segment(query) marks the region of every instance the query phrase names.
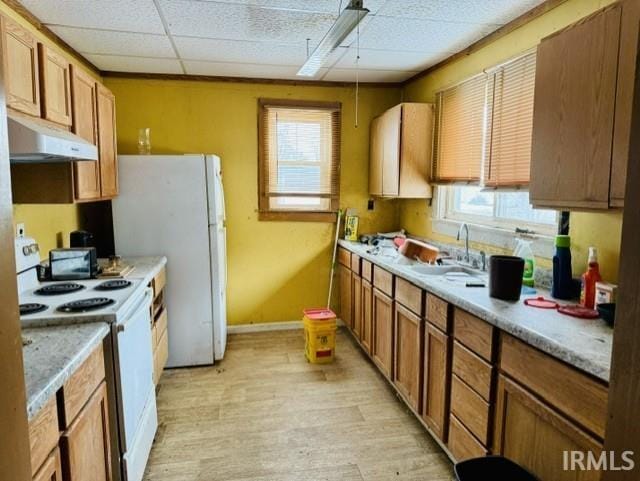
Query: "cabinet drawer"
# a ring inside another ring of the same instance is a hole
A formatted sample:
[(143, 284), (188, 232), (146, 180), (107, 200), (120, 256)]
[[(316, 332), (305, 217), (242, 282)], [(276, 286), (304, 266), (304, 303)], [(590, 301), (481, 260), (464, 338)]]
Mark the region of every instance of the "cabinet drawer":
[(56, 447), (49, 455), (44, 463), (39, 470), (33, 477), (33, 481), (62, 481), (61, 457), (59, 448)]
[(577, 422), (601, 438), (604, 438), (607, 410), (608, 388), (603, 384), (556, 359), (506, 334), (501, 337), (501, 356), (500, 369), (546, 401), (552, 406)]
[(450, 307), (449, 303), (427, 292), (426, 299), (426, 316), (427, 320), (441, 329), (444, 333), (449, 333), (449, 313)]
[(395, 300), (410, 310), (415, 314), (421, 317), (423, 316), (423, 306), (424, 292), (422, 289), (399, 277), (395, 277)]
[(154, 300), (164, 288), (166, 284), (166, 269), (167, 268), (163, 267), (153, 279), (151, 285), (152, 283), (153, 294)]
[(362, 258), (361, 263), (361, 275), (363, 279), (365, 279), (371, 283), (373, 280), (373, 264), (370, 262)]
[(357, 274), (358, 275), (360, 275), (360, 268), (361, 260), (360, 256), (357, 255), (352, 253), (351, 256), (351, 270)]
[(168, 357), (168, 337), (166, 329), (165, 332), (159, 335), (160, 337), (156, 349), (154, 353), (154, 362), (153, 381), (155, 385), (157, 385), (162, 374), (163, 370), (166, 365)]
[(373, 286), (377, 288), (382, 292), (391, 297), (393, 297), (393, 275), (389, 272), (375, 265), (373, 267)]
[(487, 445), (488, 439), (489, 415), (489, 404), (455, 375), (452, 375), (451, 403), (451, 411), (467, 428), (470, 432), (474, 434), (483, 445)]
[(57, 446), (59, 435), (56, 397), (52, 396), (36, 415), (29, 423), (29, 431), (31, 462), (31, 468), (32, 476), (44, 464), (52, 450)]
[(351, 252), (343, 248), (339, 247), (338, 250), (338, 256), (337, 254), (338, 263), (343, 265), (348, 268), (352, 267), (351, 266)]
[(453, 373), (455, 374), (469, 386), (486, 401), (490, 401), (492, 382), (492, 366), (455, 340), (453, 352)]
[(487, 455), (487, 449), (473, 437), (473, 436), (459, 420), (455, 416), (450, 415), (450, 423), (448, 445), (449, 450), (457, 462), (472, 458), (481, 457)]
[(454, 315), (454, 338), (478, 355), (488, 361), (491, 361), (493, 353), (493, 346), (494, 328), (490, 324), (458, 308), (455, 308)]
[(157, 326), (158, 335), (160, 336), (166, 331), (168, 322), (168, 318), (167, 311), (166, 307), (163, 307), (160, 312), (156, 318), (155, 323), (156, 328)]
[(68, 428), (96, 389), (105, 378), (104, 356), (102, 343), (99, 345), (63, 386), (60, 392), (62, 400), (61, 406), (62, 424), (63, 428)]

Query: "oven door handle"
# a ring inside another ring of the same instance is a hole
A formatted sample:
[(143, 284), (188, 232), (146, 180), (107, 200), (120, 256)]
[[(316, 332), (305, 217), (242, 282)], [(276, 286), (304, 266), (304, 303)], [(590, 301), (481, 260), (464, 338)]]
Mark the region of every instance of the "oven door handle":
[(147, 309), (150, 307), (152, 299), (153, 293), (152, 288), (145, 288), (145, 290), (142, 299), (131, 309), (130, 314), (126, 320), (122, 323), (118, 323), (116, 328), (118, 333), (124, 332), (129, 321), (135, 318), (135, 314), (142, 308)]

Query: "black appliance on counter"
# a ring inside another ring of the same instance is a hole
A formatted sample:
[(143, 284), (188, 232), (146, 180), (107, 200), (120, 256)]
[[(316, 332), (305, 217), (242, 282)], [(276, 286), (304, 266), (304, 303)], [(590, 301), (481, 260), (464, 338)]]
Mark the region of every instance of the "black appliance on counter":
[(70, 247), (72, 248), (91, 247), (95, 247), (94, 236), (93, 234), (87, 231), (81, 230), (77, 230), (70, 233)]

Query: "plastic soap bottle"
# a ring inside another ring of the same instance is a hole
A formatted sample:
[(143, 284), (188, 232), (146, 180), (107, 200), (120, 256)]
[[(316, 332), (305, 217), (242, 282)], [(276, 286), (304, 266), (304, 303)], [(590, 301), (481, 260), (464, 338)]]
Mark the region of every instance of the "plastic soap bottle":
[(557, 235), (555, 239), (556, 250), (553, 259), (553, 276), (552, 289), (551, 293), (553, 298), (567, 300), (571, 299), (573, 295), (572, 266), (572, 262), (570, 246), (570, 236), (566, 235)]
[(523, 281), (522, 280), (523, 285), (530, 287), (534, 287), (534, 278), (535, 264), (534, 255), (531, 248), (531, 241), (520, 239), (516, 239), (517, 245), (513, 255), (523, 258), (525, 262), (524, 264)]
[(596, 283), (602, 280), (599, 270), (599, 265), (597, 259), (597, 249), (594, 247), (589, 247), (588, 269), (582, 276), (580, 303), (587, 308), (593, 309), (595, 304)]

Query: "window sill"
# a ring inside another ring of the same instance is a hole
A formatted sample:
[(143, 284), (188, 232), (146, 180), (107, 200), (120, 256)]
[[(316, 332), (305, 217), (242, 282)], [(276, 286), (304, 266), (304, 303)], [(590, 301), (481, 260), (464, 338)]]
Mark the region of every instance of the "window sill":
[(293, 211), (288, 212), (286, 211), (261, 211), (258, 215), (258, 221), (278, 221), (301, 222), (314, 222), (335, 223), (338, 215), (334, 212), (309, 212), (301, 211), (303, 212)]
[[(471, 223), (466, 223), (469, 227), (469, 241), (475, 242), (511, 251), (515, 250), (515, 245), (514, 241), (518, 236), (512, 231), (504, 229)], [(554, 253), (554, 237), (543, 235), (538, 235), (531, 237), (532, 242), (531, 247), (535, 256), (540, 258), (551, 259)], [(460, 225), (464, 222), (446, 219), (432, 219), (432, 229), (436, 233), (456, 238)]]

